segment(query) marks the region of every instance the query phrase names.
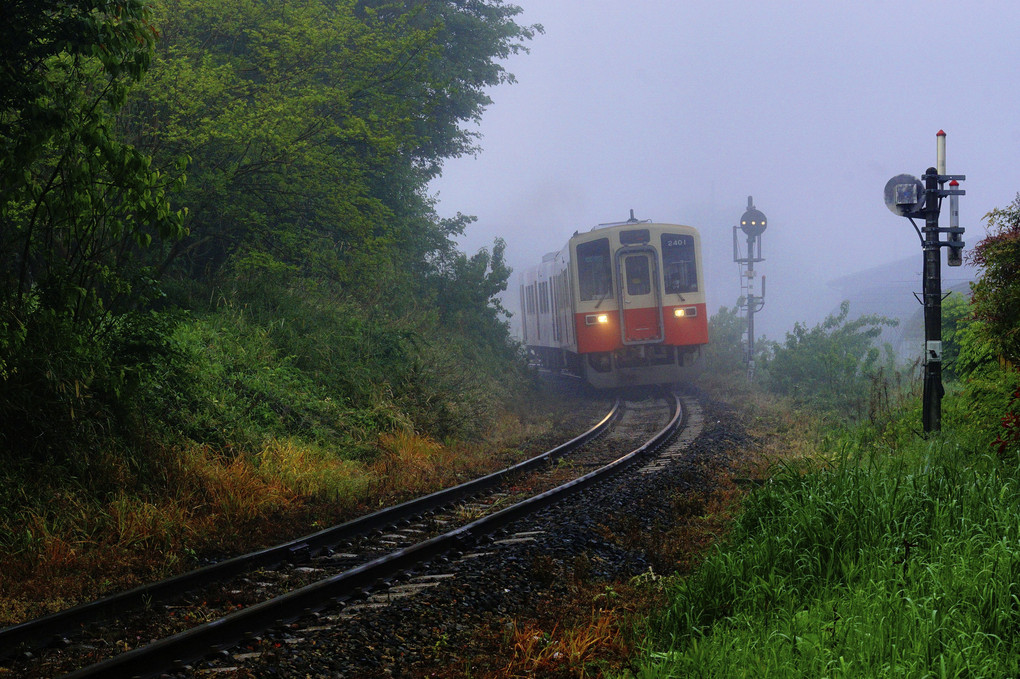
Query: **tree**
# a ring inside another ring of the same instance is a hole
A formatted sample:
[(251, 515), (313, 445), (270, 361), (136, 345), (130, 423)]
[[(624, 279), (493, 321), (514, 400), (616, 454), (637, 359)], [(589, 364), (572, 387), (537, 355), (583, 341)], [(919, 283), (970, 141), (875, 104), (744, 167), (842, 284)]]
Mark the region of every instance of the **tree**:
[(874, 315), (865, 315), (849, 321), (849, 302), (843, 301), (838, 313), (827, 317), (822, 323), (810, 329), (798, 322), (787, 335), (784, 343), (775, 346), (765, 365), (765, 381), (770, 389), (780, 394), (791, 396), (803, 402), (811, 402), (825, 409), (860, 412), (867, 401), (871, 378), (877, 374), (882, 356), (874, 341), (880, 334), (883, 326), (895, 326), (897, 321)]
[(943, 300), (942, 311), (942, 336), (944, 377), (948, 379), (959, 379), (966, 371), (965, 367), (968, 360), (966, 356), (961, 360), (961, 350), (965, 339), (968, 326), (973, 324), (972, 310), (969, 302), (961, 293), (953, 292)]
[(173, 240), (183, 234), (181, 214), (170, 209), (165, 178), (151, 167), (148, 157), (113, 134), (114, 118), (129, 88), (140, 79), (150, 60), (155, 34), (140, 0), (46, 0), (41, 3), (9, 2), (0, 33), (4, 46), (0, 79), (0, 394), (0, 415), (6, 438), (22, 436), (33, 439), (81, 418), (94, 384), (115, 359), (107, 344), (142, 299), (154, 293), (152, 273), (137, 255), (155, 239)]
[[(509, 314), (501, 305), (498, 295), (506, 290), (511, 270), (505, 263), (505, 242), (501, 239), (496, 239), (491, 253), (485, 248), (471, 257), (459, 252), (446, 261), (436, 281), (438, 307), (441, 321), (449, 327), (459, 329), (469, 337), (494, 340), (487, 343), (498, 346), (505, 343), (509, 335), (506, 318)], [(491, 333), (498, 329), (499, 337), (491, 337)]]
[(731, 308), (721, 307), (708, 321), (709, 344), (703, 348), (700, 361), (695, 364), (698, 374), (707, 379), (733, 378), (739, 377), (746, 379), (746, 347), (744, 341), (748, 322), (740, 315), (740, 305)]
[(1020, 365), (1020, 194), (1004, 209), (994, 209), (985, 216), (990, 234), (976, 245), (970, 260), (982, 268), (981, 276), (973, 287), (973, 305), (975, 318), (982, 321), (983, 334), (995, 351), (1004, 359), (1015, 365)]
[[(986, 393), (997, 394), (1000, 403), (1009, 393), (1009, 404), (999, 417), (999, 435), (993, 444), (1001, 454), (1020, 451), (1020, 391), (1017, 387), (1016, 366), (1020, 366), (1020, 193), (1008, 207), (994, 209), (985, 216), (990, 234), (975, 246), (970, 260), (982, 268), (981, 276), (973, 286), (973, 303), (974, 315), (978, 322), (973, 324), (976, 332), (980, 334), (981, 348), (1015, 369), (1006, 371), (990, 371), (986, 367), (983, 383)], [(997, 378), (990, 383), (986, 376), (989, 372)]]
[(499, 61), (526, 50), (525, 43), (544, 31), (541, 25), (521, 26), (515, 20), (522, 8), (498, 0), (359, 0), (358, 6), (388, 22), (403, 18), (410, 28), (430, 34), (433, 50), (407, 62), (406, 67), (387, 82), (386, 88), (402, 100), (413, 102), (415, 113), (412, 119), (415, 144), (402, 150), (411, 156), (427, 180), (439, 174), (444, 159), (476, 152), (478, 134), (464, 129), (463, 123), (480, 121), (482, 112), (492, 102), (485, 89), (516, 80)]
[(379, 281), (387, 290), (422, 278), (435, 256), (448, 247), (450, 234), (435, 214), (425, 189), (445, 158), (471, 151), (472, 134), (461, 128), (464, 121), (476, 120), (489, 100), (483, 88), (511, 78), (495, 60), (518, 50), (534, 32), (512, 23), (520, 9), (492, 0), (465, 2), (359, 2), (355, 0), (283, 0), (271, 3), (239, 3), (226, 0), (161, 0), (156, 21), (165, 35), (146, 83), (122, 124), (167, 169), (180, 158), (189, 158), (188, 184), (178, 201), (190, 207), (190, 236), (167, 251), (164, 268), (175, 265), (186, 278), (210, 281), (267, 265), (299, 274), (331, 278), (355, 293), (369, 281)]

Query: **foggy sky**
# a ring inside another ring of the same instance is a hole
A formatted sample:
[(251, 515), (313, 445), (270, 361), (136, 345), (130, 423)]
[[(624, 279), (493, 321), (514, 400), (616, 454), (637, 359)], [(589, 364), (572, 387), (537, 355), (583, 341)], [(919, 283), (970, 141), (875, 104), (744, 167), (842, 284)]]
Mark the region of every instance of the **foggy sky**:
[[(546, 32), (530, 42), (531, 53), (516, 56), (505, 64), (519, 82), (490, 90), (494, 102), (479, 124), (481, 154), (449, 161), (432, 187), (442, 217), (461, 212), (478, 216), (460, 244), (469, 254), (504, 237), (510, 265), (518, 272), (565, 244), (572, 233), (603, 222), (625, 220), (633, 207), (638, 218), (694, 225), (702, 232), (710, 312), (733, 305), (740, 293), (736, 264), (732, 264), (732, 231), (751, 194), (770, 222), (763, 238), (767, 287), (766, 309), (755, 318), (759, 332), (778, 340), (795, 321), (818, 322), (840, 302), (829, 280), (908, 256), (917, 265), (903, 274), (920, 282), (921, 248), (909, 221), (889, 213), (881, 195), (887, 179), (902, 172), (918, 176), (935, 163), (935, 134), (942, 128), (948, 134), (947, 172), (966, 175), (959, 216), (969, 245), (986, 233), (981, 219), (991, 208), (1007, 206), (1020, 190), (1017, 151), (1020, 146), (1020, 90), (1017, 80), (1020, 27), (1020, 2), (745, 2), (666, 0), (514, 0), (524, 11), (520, 23), (542, 23)], [(517, 276), (513, 274), (507, 306), (515, 311)], [(942, 270), (949, 280), (960, 270)]]

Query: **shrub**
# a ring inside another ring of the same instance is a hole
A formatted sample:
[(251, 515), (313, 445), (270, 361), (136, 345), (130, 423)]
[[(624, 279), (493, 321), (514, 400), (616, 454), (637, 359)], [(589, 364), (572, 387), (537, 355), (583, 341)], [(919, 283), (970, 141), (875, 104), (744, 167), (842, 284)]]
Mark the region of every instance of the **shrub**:
[(810, 329), (798, 322), (787, 335), (784, 343), (775, 345), (764, 362), (763, 384), (777, 394), (793, 397), (798, 403), (810, 403), (822, 410), (836, 411), (845, 415), (862, 416), (868, 412), (872, 382), (883, 375), (896, 374), (891, 347), (886, 346), (884, 354), (873, 344), (884, 326), (894, 326), (897, 321), (874, 315), (867, 315), (848, 321), (849, 302), (843, 301), (838, 314), (828, 316), (822, 323)]

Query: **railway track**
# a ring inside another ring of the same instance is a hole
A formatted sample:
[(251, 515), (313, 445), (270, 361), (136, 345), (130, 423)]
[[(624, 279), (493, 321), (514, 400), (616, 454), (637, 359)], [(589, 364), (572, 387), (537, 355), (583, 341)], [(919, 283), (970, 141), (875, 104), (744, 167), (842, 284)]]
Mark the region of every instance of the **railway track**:
[[(511, 523), (573, 495), (648, 458), (678, 432), (682, 418), (679, 398), (673, 397), (653, 406), (634, 404), (621, 413), (619, 401), (600, 423), (579, 437), (530, 460), (497, 473), (265, 551), (225, 562), (161, 583), (1, 631), (0, 648), (22, 648), (22, 655), (7, 666), (21, 676), (48, 676), (74, 670), (72, 677), (153, 676), (221, 651), (262, 632), (324, 609), (355, 611), (374, 590), (386, 589), (392, 579), (427, 562), (458, 557), (482, 538), (505, 529)], [(121, 628), (133, 629), (136, 643), (151, 637), (148, 619), (159, 617), (158, 634), (176, 631), (172, 636), (139, 647), (118, 637)], [(434, 586), (434, 581), (403, 583), (401, 593)], [(71, 642), (67, 637), (74, 631), (100, 629)], [(621, 457), (620, 446), (648, 439)], [(58, 648), (37, 652), (45, 640), (55, 641)], [(615, 425), (615, 429), (601, 444), (591, 444)], [(144, 604), (140, 612), (126, 617), (124, 610)], [(180, 598), (183, 591), (193, 592), (186, 601)], [(167, 617), (187, 622), (167, 623)], [(124, 651), (109, 658), (114, 649)]]

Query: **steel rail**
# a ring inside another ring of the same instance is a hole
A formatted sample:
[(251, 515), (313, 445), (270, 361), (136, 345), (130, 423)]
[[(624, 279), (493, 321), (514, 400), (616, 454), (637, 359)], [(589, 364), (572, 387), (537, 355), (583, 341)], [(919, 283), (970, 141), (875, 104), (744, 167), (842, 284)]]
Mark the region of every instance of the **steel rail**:
[(219, 619), (124, 653), (67, 675), (64, 679), (146, 677), (181, 669), (187, 664), (230, 647), (259, 632), (281, 626), (300, 617), (350, 600), (366, 593), (374, 585), (382, 583), (389, 577), (452, 551), (460, 551), (511, 522), (563, 500), (617, 474), (658, 451), (683, 427), (683, 411), (679, 396), (675, 395), (674, 413), (668, 425), (638, 448), (593, 472), (439, 536), (397, 551), (368, 563), (270, 600), (246, 608)]
[(100, 621), (105, 617), (131, 609), (163, 602), (179, 597), (190, 591), (260, 568), (272, 568), (283, 562), (303, 559), (346, 541), (384, 528), (400, 521), (448, 506), (493, 487), (514, 475), (526, 472), (558, 458), (602, 435), (620, 414), (620, 399), (617, 399), (609, 413), (588, 431), (544, 453), (485, 476), (402, 503), (273, 547), (225, 560), (164, 580), (135, 588), (0, 630), (0, 657), (10, 656), (20, 649), (41, 647), (60, 637), (77, 635), (84, 626)]

